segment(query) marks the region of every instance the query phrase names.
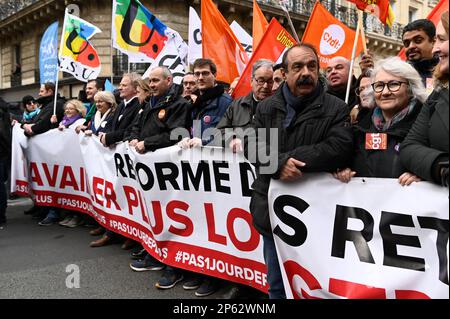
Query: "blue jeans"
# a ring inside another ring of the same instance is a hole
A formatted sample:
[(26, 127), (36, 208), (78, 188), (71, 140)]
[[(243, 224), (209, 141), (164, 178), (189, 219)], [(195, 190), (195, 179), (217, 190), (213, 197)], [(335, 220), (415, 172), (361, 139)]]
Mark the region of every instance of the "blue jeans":
[(0, 224), (2, 223), (6, 223), (6, 218), (7, 198), (7, 193), (5, 184), (7, 180), (7, 165), (6, 160), (0, 159)]
[(278, 261), (274, 239), (270, 237), (263, 236), (263, 247), (264, 257), (267, 268), (267, 278), (269, 286), (269, 291), (268, 289), (270, 299), (286, 299), (286, 296), (282, 276), (280, 267)]

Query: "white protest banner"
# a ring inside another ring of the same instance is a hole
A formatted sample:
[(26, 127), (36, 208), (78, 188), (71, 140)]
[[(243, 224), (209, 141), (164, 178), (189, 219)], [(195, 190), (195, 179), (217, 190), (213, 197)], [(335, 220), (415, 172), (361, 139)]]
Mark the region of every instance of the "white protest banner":
[(449, 211), (448, 189), (426, 182), (413, 183), (410, 187), (401, 187), (396, 179), (353, 178), (347, 185), (335, 179), (329, 174), (307, 174), (298, 182), (290, 184), (272, 181), (269, 192), (270, 216), (287, 298), (367, 298), (374, 299), (449, 298), (448, 271)]
[[(248, 211), (253, 174), (251, 165), (242, 158), (219, 149), (217, 153), (210, 153), (208, 148), (181, 151), (178, 145), (142, 155), (138, 154), (125, 143), (118, 144), (115, 148), (105, 148), (96, 137), (79, 136), (72, 130), (52, 130), (28, 140), (28, 144), (24, 150), (29, 162), (29, 175), (30, 187), (39, 205), (60, 207), (90, 214), (104, 227), (141, 243), (152, 255), (168, 265), (193, 271), (251, 286), (262, 291), (267, 291), (266, 268), (263, 258), (261, 237), (252, 225), (251, 215)], [(19, 129), (13, 134), (21, 134)], [(22, 146), (14, 144), (13, 148)]]
[(188, 53), (188, 64), (194, 64), (195, 60), (202, 57), (202, 43), (201, 26), (201, 22), (200, 18), (194, 8), (190, 7), (189, 11), (188, 44), (189, 48)]
[(173, 78), (173, 82), (177, 84), (181, 84), (185, 72), (187, 60), (188, 47), (179, 34), (179, 33), (171, 29), (168, 33), (168, 39), (166, 44), (161, 52), (150, 66), (143, 75), (142, 78), (148, 78), (150, 74), (151, 70), (159, 66), (164, 66), (168, 67), (172, 74)]
[(252, 36), (245, 31), (236, 21), (233, 21), (230, 25), (231, 28), (234, 33), (238, 39), (241, 43), (242, 46), (250, 59), (251, 56), (253, 51), (253, 40)]
[(26, 149), (28, 144), (28, 138), (24, 134), (24, 130), (20, 128), (20, 124), (16, 123), (12, 129), (12, 138), (11, 161), (11, 179), (10, 192), (15, 193), (19, 195), (26, 196), (29, 194), (28, 177), (28, 166), (27, 159), (22, 149)]

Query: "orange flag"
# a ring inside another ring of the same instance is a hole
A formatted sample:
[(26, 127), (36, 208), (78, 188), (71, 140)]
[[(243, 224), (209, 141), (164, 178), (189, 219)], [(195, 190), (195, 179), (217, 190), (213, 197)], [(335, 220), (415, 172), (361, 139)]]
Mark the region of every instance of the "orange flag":
[(228, 23), (218, 10), (211, 0), (201, 0), (201, 15), (202, 43), (203, 57), (208, 58), (213, 60), (217, 67), (217, 75), (216, 79), (230, 84), (234, 79), (240, 75), (248, 62), (248, 57), (237, 38), (232, 31)]
[[(316, 2), (303, 36), (302, 42), (311, 44), (317, 49), (321, 68), (325, 68), (331, 58), (338, 56), (341, 56), (351, 60), (352, 51), (356, 32), (354, 31), (332, 16), (320, 2)], [(355, 56), (359, 55), (363, 48), (362, 41), (360, 37), (359, 39)]]
[(255, 50), (268, 27), (269, 23), (267, 21), (256, 0), (253, 0), (253, 21), (252, 25), (253, 35), (253, 50)]
[[(449, 10), (449, 0), (441, 0), (429, 14), (427, 17), (427, 19), (432, 21), (433, 22), (435, 26), (437, 26), (440, 20), (442, 13)], [(401, 59), (406, 60), (406, 55), (405, 48), (402, 48), (398, 55)]]
[(233, 93), (234, 98), (245, 96), (251, 92), (251, 80), (253, 63), (260, 59), (268, 59), (275, 62), (280, 58), (284, 51), (293, 46), (296, 42), (294, 38), (286, 31), (276, 19), (272, 19), (260, 42), (260, 44), (253, 53), (250, 60), (242, 74), (238, 83)]

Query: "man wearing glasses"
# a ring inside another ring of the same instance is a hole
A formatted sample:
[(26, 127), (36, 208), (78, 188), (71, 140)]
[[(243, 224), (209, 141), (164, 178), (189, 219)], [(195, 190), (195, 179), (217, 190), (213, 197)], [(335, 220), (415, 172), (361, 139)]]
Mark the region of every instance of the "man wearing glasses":
[(212, 141), (212, 137), (202, 137), (206, 129), (216, 127), (232, 101), (232, 97), (225, 93), (224, 86), (216, 83), (217, 68), (213, 61), (209, 59), (197, 59), (194, 63), (193, 68), (193, 72), (197, 82), (197, 86), (200, 94), (193, 105), (192, 112), (192, 118), (194, 122), (191, 132), (192, 139), (186, 139), (181, 142), (180, 146), (184, 148), (191, 147), (195, 147), (208, 144)]
[(232, 103), (223, 117), (220, 121), (216, 128), (221, 129), (223, 146), (228, 147), (234, 152), (241, 151), (243, 150), (241, 139), (236, 137), (226, 140), (225, 131), (226, 128), (240, 128), (245, 129), (250, 127), (254, 115), (259, 102), (272, 95), (272, 86), (274, 85), (273, 76), (273, 61), (262, 59), (255, 62), (252, 69), (252, 91), (247, 96), (239, 98)]

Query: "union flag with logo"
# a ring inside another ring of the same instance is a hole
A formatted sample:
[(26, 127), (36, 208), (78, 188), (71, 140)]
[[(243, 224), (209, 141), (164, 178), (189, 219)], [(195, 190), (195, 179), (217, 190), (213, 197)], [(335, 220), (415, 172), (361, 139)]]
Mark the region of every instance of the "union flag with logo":
[[(314, 46), (317, 50), (319, 57), (321, 68), (325, 68), (329, 61), (334, 57), (341, 56), (351, 60), (352, 51), (356, 32), (351, 29), (334, 17), (320, 2), (316, 2), (304, 33), (302, 40), (303, 43), (308, 43)], [(355, 57), (363, 51), (363, 46), (361, 38), (359, 38)]]

